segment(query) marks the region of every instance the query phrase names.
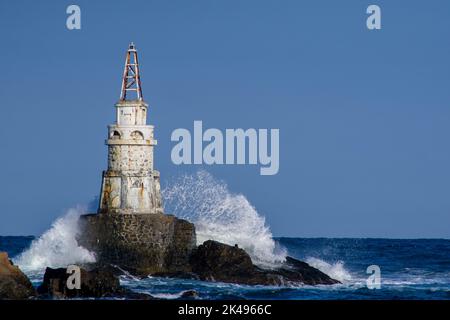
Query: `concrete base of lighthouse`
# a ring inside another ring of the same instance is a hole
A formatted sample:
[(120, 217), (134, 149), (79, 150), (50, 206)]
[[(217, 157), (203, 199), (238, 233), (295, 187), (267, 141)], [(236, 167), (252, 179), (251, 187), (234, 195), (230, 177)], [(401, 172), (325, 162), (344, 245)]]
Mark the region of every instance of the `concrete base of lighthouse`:
[(167, 273), (190, 272), (189, 258), (196, 246), (196, 237), (194, 225), (186, 220), (179, 219), (172, 215), (160, 214), (120, 214), (102, 213), (100, 214), (89, 214), (81, 216), (80, 225), (82, 231), (78, 240), (79, 244), (91, 251), (95, 252), (98, 263), (116, 265), (134, 274), (144, 276), (157, 273)]

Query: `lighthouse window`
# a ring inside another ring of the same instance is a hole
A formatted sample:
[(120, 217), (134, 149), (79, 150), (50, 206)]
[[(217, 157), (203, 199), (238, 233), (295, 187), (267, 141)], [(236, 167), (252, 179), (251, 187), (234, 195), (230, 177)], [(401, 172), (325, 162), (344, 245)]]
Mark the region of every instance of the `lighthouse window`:
[(112, 138), (113, 139), (120, 139), (120, 133), (117, 131), (113, 131)]
[(139, 131), (133, 131), (131, 134), (132, 139), (139, 140), (143, 140), (144, 138), (143, 134)]

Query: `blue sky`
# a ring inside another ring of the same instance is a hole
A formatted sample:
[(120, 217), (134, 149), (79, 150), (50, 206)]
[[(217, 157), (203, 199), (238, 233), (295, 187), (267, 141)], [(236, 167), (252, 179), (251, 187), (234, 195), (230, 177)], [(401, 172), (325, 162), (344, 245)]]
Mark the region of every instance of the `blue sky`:
[[(106, 168), (106, 126), (114, 121), (114, 104), (118, 98), (125, 51), (129, 42), (134, 40), (140, 55), (144, 97), (150, 105), (149, 122), (156, 125), (157, 148), (155, 162), (162, 175), (162, 180), (201, 168), (226, 181), (232, 191), (243, 193), (266, 219), (275, 235), (307, 237), (450, 237), (450, 1), (350, 1), (314, 0), (307, 1), (197, 0), (193, 1), (1, 1), (0, 6), (0, 25), (2, 73), (0, 89), (1, 102), (0, 151), (1, 184), (0, 235), (39, 234), (68, 208), (91, 201), (99, 193), (102, 170)], [(260, 176), (257, 166), (176, 166), (171, 163), (171, 132), (177, 128), (192, 128), (194, 120), (202, 120), (205, 128), (280, 128), (280, 172), (274, 176)], [(376, 3), (382, 8), (382, 31), (369, 31), (366, 27), (366, 7)], [(66, 7), (78, 3), (82, 13), (82, 30), (66, 30)]]

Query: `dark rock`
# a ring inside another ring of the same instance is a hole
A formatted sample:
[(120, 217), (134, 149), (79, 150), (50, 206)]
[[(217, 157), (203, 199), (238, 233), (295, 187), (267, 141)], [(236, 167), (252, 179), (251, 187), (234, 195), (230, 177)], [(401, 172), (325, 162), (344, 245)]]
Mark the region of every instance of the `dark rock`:
[(16, 266), (10, 261), (6, 252), (0, 252), (0, 300), (3, 299), (19, 300), (26, 299), (33, 297), (37, 294), (36, 293), (30, 281), (24, 273)]
[(193, 254), (190, 260), (193, 272), (197, 274), (202, 280), (211, 281), (217, 281), (241, 283), (247, 279), (254, 276), (255, 268), (249, 255), (242, 249), (223, 244), (216, 241), (208, 240), (198, 247)]
[(69, 289), (67, 285), (67, 281), (70, 274), (67, 273), (67, 269), (63, 268), (51, 269), (53, 268), (46, 268), (43, 283), (39, 286), (38, 291), (39, 294), (53, 298), (62, 298), (89, 297), (98, 298), (121, 293), (121, 289), (119, 279), (109, 269), (95, 269), (90, 271), (80, 268), (80, 276), (81, 284), (80, 289)]
[[(289, 282), (308, 284), (308, 285), (335, 284), (340, 283), (340, 282), (330, 277), (324, 273), (304, 262), (288, 256), (285, 261), (281, 267), (275, 270), (275, 275), (280, 275)], [(270, 274), (270, 271), (267, 272)]]
[(47, 267), (42, 284), (38, 289), (38, 293), (44, 298), (55, 298), (59, 299), (72, 298), (119, 298), (145, 300), (155, 299), (150, 295), (134, 292), (120, 286), (120, 282), (118, 277), (115, 273), (117, 269), (110, 267), (101, 267), (89, 271), (80, 267), (80, 289), (69, 289), (67, 285), (67, 280), (70, 275), (65, 268), (52, 269)]
[(197, 298), (198, 296), (198, 292), (194, 290), (187, 290), (183, 292), (182, 293), (180, 297), (180, 299), (188, 299)]
[(62, 268), (55, 269), (47, 268), (44, 277), (43, 283), (38, 289), (39, 294), (45, 298), (106, 298), (121, 298), (135, 300), (151, 300), (155, 298), (150, 295), (131, 291), (120, 286), (119, 275), (123, 274), (122, 270), (116, 267), (107, 265), (102, 266), (98, 266), (94, 269), (88, 270), (80, 268), (81, 274), (81, 286), (79, 290), (75, 289), (70, 290), (67, 286), (67, 280), (69, 276), (66, 269)]
[(198, 275), (201, 280), (210, 281), (217, 281), (242, 284), (257, 285), (277, 285), (302, 284), (314, 285), (321, 284), (334, 284), (339, 282), (329, 277), (329, 276), (305, 263), (290, 257), (287, 258), (285, 263), (274, 269), (263, 269), (258, 267), (253, 264), (250, 257), (244, 250), (234, 246), (230, 246), (216, 241), (208, 240), (198, 247), (192, 255), (190, 261), (192, 267), (192, 271)]
[(189, 258), (196, 244), (195, 226), (186, 220), (179, 219), (171, 215), (161, 214), (119, 214), (103, 213), (101, 214), (92, 214), (81, 216), (80, 222), (81, 232), (78, 241), (82, 246), (96, 253), (97, 261), (103, 264), (112, 264), (126, 270), (135, 275), (140, 275), (144, 276), (157, 273), (169, 273), (190, 272)]
[(123, 269), (116, 265), (107, 264), (95, 262), (93, 263), (84, 263), (79, 266), (87, 271), (94, 271), (98, 269), (102, 270), (106, 270), (110, 273), (116, 277), (125, 276), (131, 276), (127, 271)]

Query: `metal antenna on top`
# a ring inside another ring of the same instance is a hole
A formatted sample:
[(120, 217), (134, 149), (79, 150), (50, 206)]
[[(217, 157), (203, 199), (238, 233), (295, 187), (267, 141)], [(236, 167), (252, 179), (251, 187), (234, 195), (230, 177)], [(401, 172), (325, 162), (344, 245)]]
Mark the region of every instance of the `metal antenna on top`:
[(127, 51), (125, 64), (122, 81), (120, 100), (126, 100), (128, 91), (136, 91), (136, 100), (142, 101), (143, 99), (140, 76), (138, 60), (137, 51), (133, 42), (131, 42)]

